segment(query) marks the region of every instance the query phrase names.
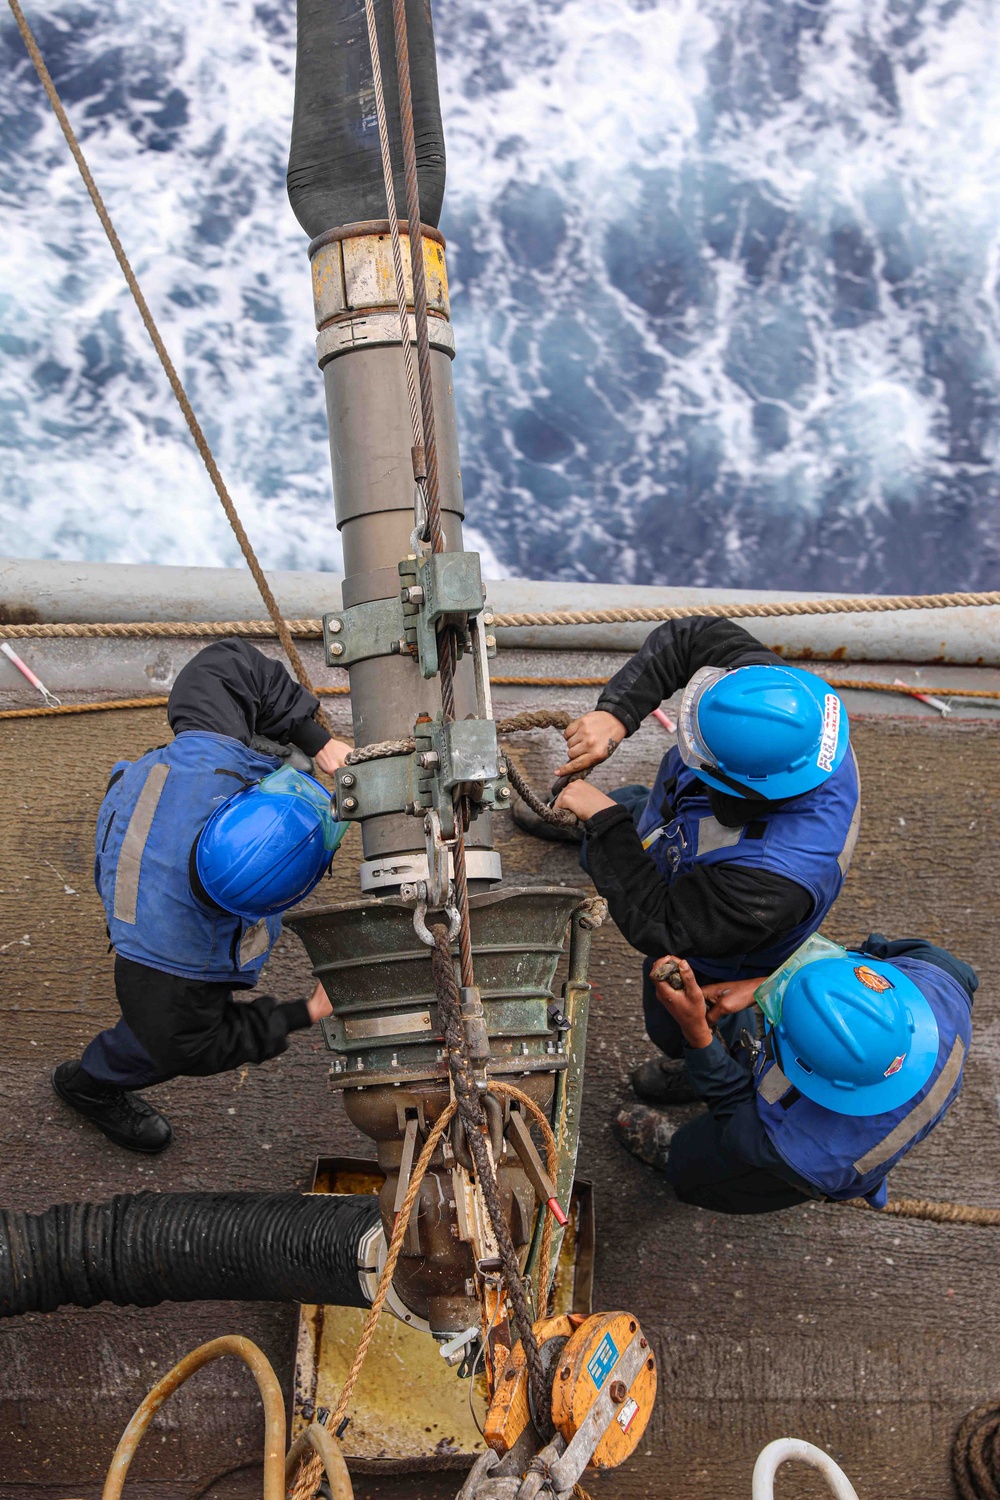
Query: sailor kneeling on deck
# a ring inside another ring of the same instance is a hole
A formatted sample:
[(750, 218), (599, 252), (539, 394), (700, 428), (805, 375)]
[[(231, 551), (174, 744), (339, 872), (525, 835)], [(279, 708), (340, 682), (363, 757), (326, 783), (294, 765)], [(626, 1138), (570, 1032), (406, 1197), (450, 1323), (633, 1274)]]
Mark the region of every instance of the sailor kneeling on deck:
[[(614, 1124), (616, 1136), (634, 1155), (663, 1171), (682, 1201), (722, 1213), (761, 1213), (785, 1208), (811, 1199), (845, 1200), (864, 1197), (877, 1209), (887, 1202), (886, 1178), (893, 1166), (940, 1122), (959, 1092), (971, 1033), (971, 1008), (978, 981), (972, 968), (946, 951), (921, 940), (889, 941), (875, 934), (854, 952), (815, 938), (768, 982), (755, 978), (700, 987), (689, 964), (679, 960), (683, 991), (658, 983), (654, 995), (683, 1045), (689, 1076), (709, 1110), (679, 1126), (664, 1113), (639, 1103), (622, 1108)], [(767, 1015), (762, 1043), (757, 1041), (751, 1017), (756, 993)]]
[(52, 1081), (57, 1095), (120, 1146), (150, 1154), (164, 1149), (172, 1139), (171, 1125), (149, 1102), (131, 1092), (183, 1075), (207, 1076), (274, 1057), (287, 1049), (289, 1032), (304, 1029), (332, 1011), (320, 984), (309, 997), (281, 1003), (264, 993), (238, 1004), (232, 991), (254, 987), (281, 928), (280, 913), (306, 896), (327, 871), (346, 826), (334, 820), (330, 796), (319, 782), (291, 761), (330, 773), (343, 764), (350, 749), (313, 720), (319, 700), (292, 680), (284, 666), (239, 639), (209, 645), (181, 670), (168, 699), (168, 719), (175, 736), (171, 743), (114, 766), (97, 821), (95, 877), (115, 952), (115, 984), (122, 1019), (90, 1041), (81, 1058), (57, 1066)]
[(645, 1064), (632, 1076), (635, 1092), (649, 1103), (683, 1102), (694, 1098), (674, 1032), (667, 1028), (648, 976), (653, 956), (669, 952), (686, 957), (701, 983), (767, 974), (777, 968), (818, 928), (841, 890), (858, 837), (861, 795), (846, 711), (836, 693), (815, 674), (788, 666), (744, 629), (728, 620), (700, 617), (668, 622), (652, 632), (640, 650), (603, 690), (596, 709), (566, 728), (569, 758), (560, 775), (583, 771), (606, 759), (661, 702), (683, 688), (675, 746), (663, 757), (653, 788), (630, 784), (608, 796), (581, 780), (565, 787), (555, 805), (572, 810), (584, 823), (582, 861), (626, 940), (646, 955), (643, 999), (647, 1034), (666, 1056)]

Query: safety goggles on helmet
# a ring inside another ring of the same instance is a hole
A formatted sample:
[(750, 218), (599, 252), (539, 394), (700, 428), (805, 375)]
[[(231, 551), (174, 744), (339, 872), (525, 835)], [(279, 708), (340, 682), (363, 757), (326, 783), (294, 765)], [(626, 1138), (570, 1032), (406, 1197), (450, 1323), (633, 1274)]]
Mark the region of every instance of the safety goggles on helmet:
[(686, 765), (695, 770), (709, 770), (717, 772), (720, 768), (717, 759), (709, 749), (698, 729), (698, 706), (708, 690), (727, 675), (727, 669), (706, 666), (700, 669), (693, 675), (683, 693), (677, 721), (677, 747), (682, 759)]
[(289, 766), (284, 766), (264, 777), (259, 784), (261, 790), (270, 794), (296, 796), (308, 802), (316, 809), (322, 826), (324, 846), (329, 853), (336, 851), (350, 824), (341, 822), (334, 818), (331, 797), (317, 781)]
[(772, 1026), (778, 1026), (781, 1020), (784, 994), (792, 977), (806, 965), (823, 959), (847, 957), (847, 949), (825, 938), (819, 933), (814, 933), (771, 975), (754, 991), (754, 999)]

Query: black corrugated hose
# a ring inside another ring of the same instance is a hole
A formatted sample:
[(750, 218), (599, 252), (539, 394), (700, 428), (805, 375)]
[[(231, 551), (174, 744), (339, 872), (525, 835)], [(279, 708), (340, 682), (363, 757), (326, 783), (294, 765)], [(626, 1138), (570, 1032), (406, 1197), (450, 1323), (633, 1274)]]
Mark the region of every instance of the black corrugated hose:
[(379, 1218), (377, 1196), (220, 1193), (118, 1195), (107, 1203), (63, 1203), (36, 1215), (0, 1209), (0, 1317), (50, 1311), (67, 1304), (86, 1308), (105, 1301), (121, 1305), (151, 1306), (166, 1301), (224, 1300), (300, 1302), (367, 1307), (358, 1276), (358, 1242)]

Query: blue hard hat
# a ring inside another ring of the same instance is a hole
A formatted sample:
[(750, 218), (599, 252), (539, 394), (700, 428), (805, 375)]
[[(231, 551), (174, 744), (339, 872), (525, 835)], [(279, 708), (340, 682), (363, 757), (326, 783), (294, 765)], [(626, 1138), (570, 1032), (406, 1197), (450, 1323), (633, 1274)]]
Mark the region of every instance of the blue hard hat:
[(678, 748), (683, 759), (703, 781), (723, 791), (775, 800), (793, 798), (815, 789), (838, 769), (849, 746), (849, 719), (839, 696), (818, 675), (792, 667), (760, 664), (731, 669), (703, 668), (693, 676), (685, 691), (678, 719)]
[(915, 1096), (931, 1076), (939, 1051), (939, 1029), (931, 1005), (913, 980), (898, 968), (864, 954), (848, 953), (847, 957), (821, 959), (804, 965), (791, 976), (784, 993), (780, 1020), (770, 1029), (777, 1042), (777, 1058), (783, 1072), (804, 1096), (834, 1112), (852, 1116), (868, 1116), (896, 1109)]
[(330, 796), (316, 779), (286, 766), (234, 794), (213, 811), (195, 845), (195, 869), (206, 896), (220, 908), (244, 919), (255, 920), (280, 913), (304, 898), (325, 874), (348, 825), (334, 820)]

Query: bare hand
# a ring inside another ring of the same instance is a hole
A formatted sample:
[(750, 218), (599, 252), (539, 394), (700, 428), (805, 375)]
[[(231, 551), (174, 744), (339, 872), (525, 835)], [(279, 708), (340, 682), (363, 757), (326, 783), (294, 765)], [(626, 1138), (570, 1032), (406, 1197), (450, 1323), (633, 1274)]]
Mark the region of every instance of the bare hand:
[(311, 1022), (316, 1022), (332, 1015), (333, 1011), (332, 1005), (321, 982), (317, 981), (315, 988), (307, 1002), (307, 1007)]
[(754, 1002), (754, 994), (764, 978), (718, 982), (705, 986), (703, 993), (709, 1006), (708, 1019), (711, 1024), (717, 1023), (722, 1017), (748, 1009)]
[(570, 723), (564, 732), (570, 757), (566, 763), (557, 770), (557, 776), (569, 775), (587, 769), (604, 761), (612, 754), (626, 734), (625, 726), (611, 713), (595, 710)]
[(339, 769), (345, 765), (348, 754), (350, 754), (352, 747), (345, 742), (332, 738), (314, 756), (315, 766), (322, 772), (331, 776)]
[(615, 806), (614, 800), (584, 781), (580, 780), (571, 783), (563, 789), (556, 800), (554, 806), (559, 809), (565, 809), (575, 814), (581, 822), (585, 821), (603, 808)]
[(712, 1040), (712, 1032), (706, 1016), (706, 997), (696, 980), (690, 966), (684, 959), (674, 958), (674, 962), (679, 970), (684, 986), (682, 991), (675, 990), (666, 982), (655, 984), (654, 988), (657, 999), (678, 1023), (683, 1035), (689, 1046), (700, 1049), (709, 1045)]

